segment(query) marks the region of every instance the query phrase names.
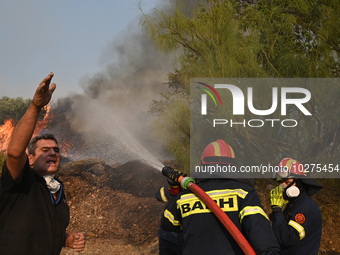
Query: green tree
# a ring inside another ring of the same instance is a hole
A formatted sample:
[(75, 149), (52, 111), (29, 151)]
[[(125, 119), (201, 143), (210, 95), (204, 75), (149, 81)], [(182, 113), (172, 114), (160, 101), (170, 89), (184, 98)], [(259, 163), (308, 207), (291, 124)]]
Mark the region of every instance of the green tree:
[[(22, 117), (33, 100), (29, 99), (23, 99), (22, 97), (12, 98), (5, 96), (3, 96), (0, 100), (0, 124), (1, 126), (4, 122), (4, 121), (11, 118), (16, 122)], [(46, 109), (43, 109), (40, 114), (40, 118), (44, 118), (43, 117), (46, 112)]]
[(240, 15), (241, 7), (237, 1), (224, 1), (220, 3), (213, 1), (202, 3), (192, 9), (188, 10), (186, 5), (186, 1), (171, 1), (172, 8), (169, 15), (164, 11), (155, 9), (152, 16), (144, 16), (142, 23), (144, 30), (152, 39), (157, 47), (166, 54), (175, 54), (183, 72), (189, 77), (255, 77), (264, 76), (265, 74), (257, 62), (257, 57), (261, 49), (258, 40), (258, 36), (254, 33), (250, 34), (246, 34), (247, 30), (240, 26), (240, 21), (244, 18)]
[(24, 114), (31, 102), (30, 98), (25, 100), (21, 97), (15, 98), (10, 98), (6, 96), (3, 96), (0, 100), (0, 123), (2, 123), (6, 120), (10, 118), (12, 118), (16, 121), (20, 119), (23, 114)]
[[(189, 108), (190, 77), (257, 77), (261, 75), (265, 75), (259, 65), (257, 65), (256, 58), (260, 49), (258, 44), (256, 35), (252, 35), (244, 36), (244, 31), (240, 30), (239, 24), (235, 18), (240, 8), (235, 9), (236, 3), (225, 2), (220, 5), (213, 3), (198, 6), (191, 11), (189, 15), (186, 13), (187, 7), (184, 0), (177, 2), (172, 2), (172, 15), (168, 15), (165, 11), (159, 10), (154, 10), (153, 16), (144, 16), (143, 23), (143, 27), (147, 33), (151, 36), (157, 47), (165, 53), (174, 54), (177, 56), (177, 60), (180, 64), (181, 70), (173, 74), (170, 74), (170, 78), (181, 77), (182, 85), (180, 91), (167, 94), (163, 100), (153, 104), (153, 109), (158, 106), (158, 113), (163, 112), (159, 115), (163, 120), (171, 113), (172, 116), (187, 116), (179, 121), (173, 121), (173, 123), (179, 123), (188, 128), (190, 127)], [(177, 162), (181, 162), (184, 165), (185, 169), (189, 169), (189, 139), (184, 140), (186, 144), (176, 142), (177, 137), (185, 137), (189, 138), (188, 130), (184, 128), (179, 128), (168, 133), (173, 139), (169, 139), (167, 133), (163, 134), (168, 143), (171, 152), (176, 151), (175, 157)], [(171, 79), (169, 85), (174, 82)], [(187, 161), (182, 161), (184, 157)]]
[(186, 90), (179, 71), (175, 69), (175, 73), (171, 73), (168, 75), (169, 81), (167, 84), (171, 91), (160, 95), (162, 96), (160, 101), (154, 100), (150, 108), (149, 113), (158, 117), (153, 126), (154, 128), (154, 133), (157, 138), (162, 140), (166, 143), (168, 151), (170, 154), (175, 156), (177, 164), (181, 165), (184, 171), (189, 171), (190, 153), (190, 123), (188, 120), (190, 119), (189, 98), (189, 94)]
[(259, 37), (262, 49), (262, 53), (259, 59), (264, 69), (273, 77), (322, 77), (338, 77), (338, 64), (339, 48), (336, 46), (339, 42), (339, 18), (338, 1), (331, 0), (313, 1), (300, 0), (296, 1), (275, 1), (260, 1), (252, 8), (246, 10), (244, 26), (249, 29), (259, 34)]
[[(337, 77), (339, 73), (339, 13), (337, 1), (307, 1), (303, 0), (293, 1), (238, 1), (234, 0), (216, 1), (202, 1), (193, 6), (189, 6), (187, 1), (170, 1), (172, 7), (167, 11), (155, 9), (152, 15), (143, 15), (142, 22), (145, 33), (150, 37), (161, 52), (175, 55), (180, 68), (177, 72), (182, 78), (183, 85), (180, 93), (166, 94), (166, 100), (152, 104), (158, 109), (159, 116), (166, 118), (168, 112), (173, 116), (188, 116), (184, 111), (189, 111), (189, 78), (302, 78), (314, 78)], [(339, 145), (338, 131), (339, 127), (339, 107), (336, 103), (339, 95), (339, 90), (335, 87), (331, 93), (323, 88), (311, 88), (313, 97), (307, 107), (314, 117), (308, 118), (299, 117), (299, 129), (283, 134), (281, 129), (262, 128), (260, 131), (249, 128), (238, 127), (222, 131), (218, 129), (208, 130), (210, 134), (215, 132), (224, 137), (237, 151), (241, 151), (240, 159), (255, 164), (264, 160), (274, 165), (283, 156), (293, 156), (308, 162), (321, 159), (325, 161), (336, 158)], [(271, 101), (271, 90), (263, 94), (257, 90), (257, 99), (254, 103), (255, 108)], [(183, 129), (178, 128), (163, 134), (166, 140), (170, 134), (175, 139), (184, 135)], [(176, 102), (186, 103), (188, 107), (178, 107)], [(296, 111), (290, 109), (289, 116), (296, 116)], [(201, 136), (199, 144), (208, 144)], [(245, 119), (250, 119), (254, 117), (248, 112)], [(226, 109), (225, 116), (231, 115), (230, 110)], [(183, 125), (189, 127), (189, 118), (186, 118), (187, 124)], [(181, 144), (181, 148), (188, 148), (188, 145)], [(211, 115), (218, 113), (212, 110)], [(269, 116), (275, 119), (279, 116)]]

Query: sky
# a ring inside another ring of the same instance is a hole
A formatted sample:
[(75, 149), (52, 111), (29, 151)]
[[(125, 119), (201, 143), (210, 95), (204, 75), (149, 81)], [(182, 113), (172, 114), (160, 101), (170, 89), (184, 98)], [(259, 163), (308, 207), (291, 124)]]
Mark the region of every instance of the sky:
[[(149, 12), (159, 4), (160, 0), (31, 0), (27, 1), (21, 0), (0, 0), (0, 99), (4, 96), (14, 97), (32, 98), (36, 88), (42, 79), (51, 72), (55, 74), (53, 81), (57, 84), (57, 88), (53, 95), (54, 99), (84, 92), (82, 81), (87, 77), (91, 77), (104, 69), (108, 61), (114, 61), (114, 59), (108, 59), (106, 55), (106, 50), (112, 42), (118, 39), (132, 27), (138, 26), (141, 13), (139, 9), (140, 4), (144, 12)], [(115, 58), (111, 54), (109, 58)]]

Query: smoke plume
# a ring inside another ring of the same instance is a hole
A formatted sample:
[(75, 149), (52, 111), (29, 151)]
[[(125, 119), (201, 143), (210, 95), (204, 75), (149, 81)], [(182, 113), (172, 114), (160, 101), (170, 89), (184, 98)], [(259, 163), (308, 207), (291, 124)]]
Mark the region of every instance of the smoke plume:
[[(90, 157), (99, 157), (110, 162), (121, 163), (134, 159), (152, 157), (144, 154), (142, 146), (153, 155), (160, 158), (160, 142), (153, 140), (150, 124), (153, 117), (148, 115), (148, 109), (153, 100), (159, 99), (160, 93), (165, 92), (167, 86), (163, 84), (167, 81), (167, 75), (171, 70), (170, 61), (158, 53), (151, 42), (142, 35), (135, 24), (131, 24), (121, 36), (113, 41), (104, 51), (102, 59), (103, 71), (90, 76), (83, 76), (80, 81), (85, 93), (60, 99), (52, 108), (52, 112), (55, 116), (55, 120), (50, 122), (49, 129), (60, 134), (62, 142), (67, 142), (73, 139), (72, 146), (73, 150), (72, 155), (78, 159)], [(61, 129), (68, 132), (68, 136), (62, 135)]]

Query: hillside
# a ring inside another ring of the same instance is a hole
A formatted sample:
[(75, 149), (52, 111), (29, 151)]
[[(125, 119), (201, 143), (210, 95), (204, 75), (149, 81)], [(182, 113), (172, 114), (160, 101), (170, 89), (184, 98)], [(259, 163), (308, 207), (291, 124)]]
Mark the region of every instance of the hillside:
[[(112, 167), (106, 164), (102, 159), (90, 159), (71, 162), (64, 164), (58, 176), (64, 183), (67, 197), (71, 212), (71, 219), (68, 231), (79, 231), (85, 233), (86, 239), (86, 249), (78, 254), (94, 255), (119, 254), (140, 254), (145, 255), (158, 253), (158, 242), (157, 233), (164, 204), (157, 201), (154, 197), (156, 190), (167, 183), (159, 171), (138, 161), (131, 161), (125, 164)], [(318, 193), (314, 198), (321, 208), (323, 215), (323, 234), (320, 255), (326, 254), (330, 255), (340, 254), (340, 242), (338, 237), (340, 236), (339, 205), (335, 190), (327, 188)], [(270, 207), (268, 196), (268, 188), (271, 188), (271, 184), (264, 181), (258, 181), (256, 187), (267, 214)], [(73, 250), (64, 247), (61, 255), (76, 254)]]

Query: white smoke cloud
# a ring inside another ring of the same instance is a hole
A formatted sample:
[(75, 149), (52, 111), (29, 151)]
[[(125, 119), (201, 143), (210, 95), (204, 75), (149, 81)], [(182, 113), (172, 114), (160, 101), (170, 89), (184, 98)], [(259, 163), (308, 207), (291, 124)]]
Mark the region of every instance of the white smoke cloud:
[[(142, 35), (140, 31), (133, 24), (105, 49), (102, 59), (103, 71), (96, 74), (91, 77), (85, 76), (81, 78), (84, 94), (73, 96), (66, 100), (71, 103), (70, 108), (66, 113), (66, 120), (70, 122), (70, 126), (73, 131), (82, 135), (88, 144), (86, 148), (87, 152), (74, 152), (83, 157), (100, 157), (104, 159), (120, 163), (135, 159), (146, 159), (151, 160), (152, 156), (148, 152), (160, 158), (160, 142), (153, 140), (150, 124), (153, 117), (148, 115), (148, 109), (153, 100), (159, 99), (161, 93), (166, 91), (167, 74), (172, 71), (171, 61), (157, 52), (152, 43)], [(65, 99), (60, 99), (58, 105), (62, 106)]]

